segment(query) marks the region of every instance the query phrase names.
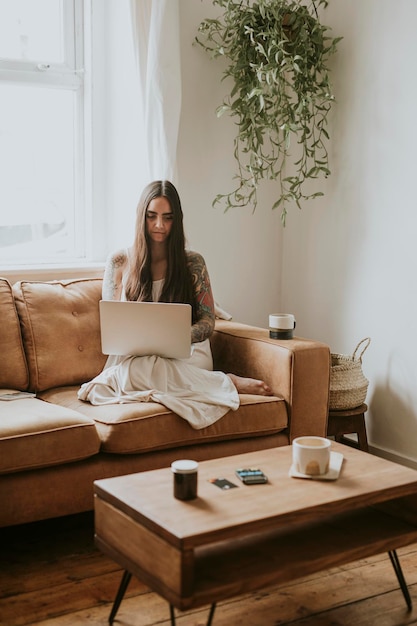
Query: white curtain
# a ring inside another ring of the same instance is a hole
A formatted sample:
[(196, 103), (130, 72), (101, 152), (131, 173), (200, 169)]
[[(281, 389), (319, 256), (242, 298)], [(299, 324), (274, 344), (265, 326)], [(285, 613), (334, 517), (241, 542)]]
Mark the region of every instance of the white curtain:
[(144, 113), (145, 147), (148, 181), (159, 179), (168, 179), (176, 183), (176, 157), (181, 105), (180, 37), (179, 32), (179, 0), (130, 0), (134, 43), (135, 47), (139, 85)]

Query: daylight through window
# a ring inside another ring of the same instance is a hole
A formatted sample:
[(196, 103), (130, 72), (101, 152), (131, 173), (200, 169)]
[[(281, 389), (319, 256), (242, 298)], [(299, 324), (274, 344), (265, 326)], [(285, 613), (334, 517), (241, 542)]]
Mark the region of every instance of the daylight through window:
[(0, 170), (3, 174), (0, 189), (0, 261), (2, 265), (36, 264), (77, 261), (85, 258), (85, 204), (84, 181), (85, 159), (84, 122), (84, 80), (83, 1), (77, 0), (0, 0)]

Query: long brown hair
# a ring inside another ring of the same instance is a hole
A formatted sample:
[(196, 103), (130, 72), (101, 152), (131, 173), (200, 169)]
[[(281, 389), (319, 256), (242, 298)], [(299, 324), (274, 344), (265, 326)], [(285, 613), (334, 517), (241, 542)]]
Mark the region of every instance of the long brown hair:
[(192, 304), (194, 313), (196, 306), (192, 278), (187, 261), (187, 255), (185, 249), (185, 237), (183, 225), (183, 214), (179, 195), (174, 185), (168, 181), (154, 181), (146, 186), (138, 203), (137, 210), (134, 241), (129, 256), (129, 266), (126, 277), (125, 290), (127, 300), (152, 301), (152, 295), (151, 254), (146, 224), (146, 213), (151, 201), (156, 198), (163, 197), (167, 199), (170, 205), (173, 215), (172, 227), (167, 242), (167, 271), (162, 292), (158, 300), (166, 302), (180, 302)]

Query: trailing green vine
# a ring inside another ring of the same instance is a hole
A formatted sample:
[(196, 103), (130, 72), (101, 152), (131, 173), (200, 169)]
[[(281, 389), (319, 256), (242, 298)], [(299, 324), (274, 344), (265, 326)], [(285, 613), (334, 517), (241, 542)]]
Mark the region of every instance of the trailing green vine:
[[(251, 205), (255, 211), (258, 202), (257, 193), (261, 180), (275, 180), (279, 182), (279, 195), (272, 208), (281, 208), (281, 218), (284, 225), (289, 204), (293, 203), (300, 208), (302, 201), (321, 196), (322, 192), (307, 194), (303, 191), (306, 180), (330, 175), (326, 145), (329, 136), (326, 128), (328, 115), (334, 98), (330, 85), (328, 63), (340, 38), (333, 38), (328, 35), (329, 28), (319, 22), (318, 8), (328, 6), (328, 0), (311, 0), (307, 6), (298, 0), (213, 0), (213, 4), (223, 8), (223, 15), (217, 19), (205, 19), (200, 25), (196, 40), (213, 58), (222, 57), (229, 61), (222, 78), (230, 78), (233, 84), (229, 95), (217, 111), (217, 115), (230, 114), (237, 123), (238, 131), (234, 141), (234, 155), (238, 163), (237, 186), (232, 192), (217, 195), (212, 204), (224, 202), (226, 209)], [(288, 174), (286, 165), (294, 147), (293, 166)]]

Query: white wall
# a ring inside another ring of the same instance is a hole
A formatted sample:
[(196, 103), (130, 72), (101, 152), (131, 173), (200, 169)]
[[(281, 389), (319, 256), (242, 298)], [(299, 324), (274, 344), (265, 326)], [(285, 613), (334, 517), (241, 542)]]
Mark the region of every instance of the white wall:
[(415, 69), (417, 4), (414, 0), (366, 0), (360, 3), (349, 0), (332, 0), (323, 18), (333, 29), (333, 34), (344, 36), (332, 66), (333, 85), (337, 101), (330, 125), (332, 175), (327, 181), (324, 198), (291, 215), (284, 236), (282, 303), (287, 309), (295, 312), (303, 333), (329, 343), (333, 352), (351, 353), (360, 339), (370, 335), (372, 342), (363, 357), (363, 369), (369, 380), (367, 426), (370, 443), (384, 455), (417, 464), (417, 295), (415, 273), (417, 265), (416, 233), (417, 229), (416, 170), (417, 127), (416, 122), (417, 76)]
[(227, 85), (221, 82), (222, 65), (220, 60), (211, 60), (202, 48), (193, 44), (200, 22), (207, 17), (216, 17), (219, 13), (219, 7), (213, 7), (211, 0), (180, 0), (182, 83), (182, 112), (179, 139), (178, 162), (179, 186), (185, 218), (185, 226), (190, 247), (202, 253), (207, 263), (216, 300), (239, 321), (263, 326), (268, 325), (268, 314), (281, 309), (279, 299), (282, 244), (282, 231), (279, 212), (271, 212), (273, 188), (266, 189), (254, 215), (251, 209), (232, 209), (225, 213), (222, 207), (212, 209), (212, 201), (217, 194), (230, 191), (236, 169), (233, 154), (234, 124), (228, 116), (217, 119), (215, 111), (227, 93)]

